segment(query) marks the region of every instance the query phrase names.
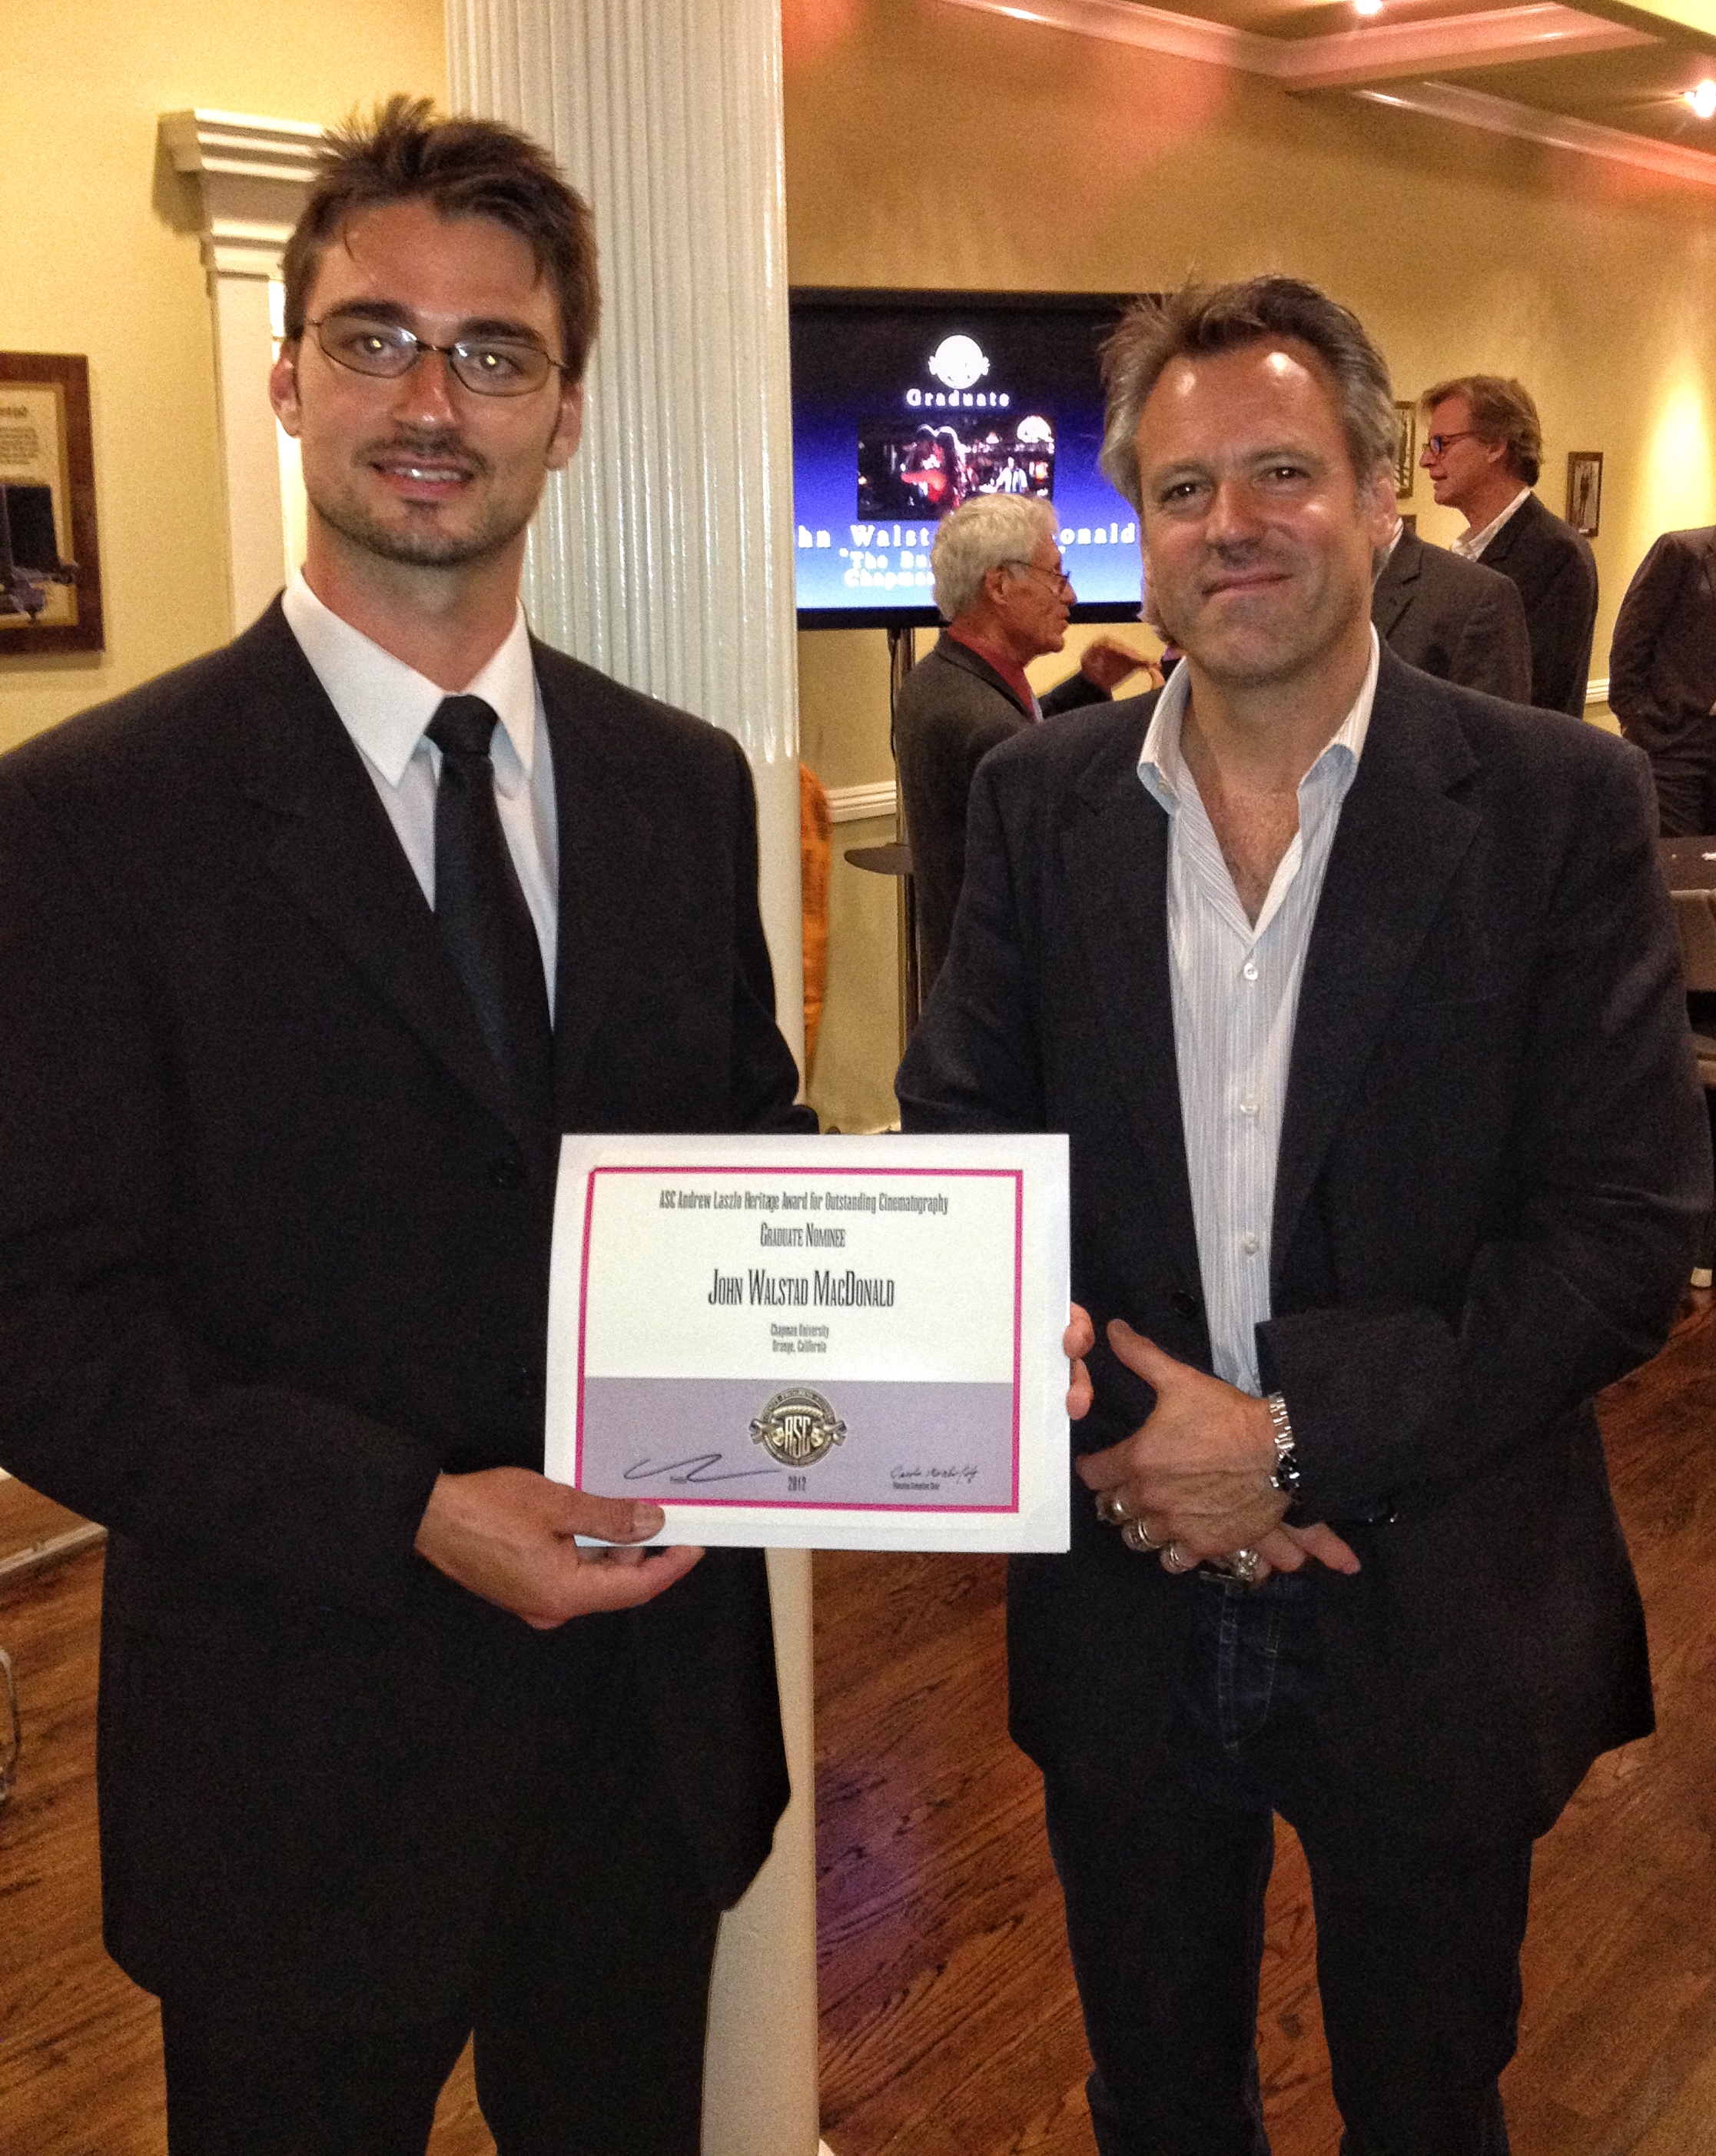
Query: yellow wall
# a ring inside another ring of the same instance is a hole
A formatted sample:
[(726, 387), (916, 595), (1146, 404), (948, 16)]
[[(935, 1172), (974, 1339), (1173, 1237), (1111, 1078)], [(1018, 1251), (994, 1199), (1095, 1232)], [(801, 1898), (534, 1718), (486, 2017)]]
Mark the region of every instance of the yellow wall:
[[(1135, 290), (1273, 270), (1312, 278), (1354, 307), (1383, 345), (1402, 398), (1455, 372), (1518, 373), (1534, 392), (1546, 432), (1542, 498), (1562, 514), (1568, 450), (1601, 449), (1606, 459), (1597, 557), (1602, 593), (1592, 672), (1604, 677), (1614, 614), (1633, 569), (1659, 530), (1716, 520), (1716, 192), (1327, 95), (1296, 98), (1263, 81), (933, 0), (787, 0), (786, 122), (790, 270), (795, 284)], [(813, 1086), (885, 1114), (893, 1041), (863, 1015), (891, 996), (892, 945), (831, 940), (827, 1034)], [(886, 721), (859, 701), (885, 693), (885, 677), (854, 658), (802, 668), (806, 741), (857, 729), (875, 761), (846, 783), (887, 778)], [(1425, 536), (1447, 543), (1463, 521), (1433, 506), (1421, 474), (1411, 501)]]
[(289, 11), (222, 0), (35, 0), (13, 11), (7, 58), (0, 68), (0, 141), (5, 145), (8, 207), (0, 270), (0, 350), (83, 353), (89, 357), (106, 641), (104, 653), (0, 658), (0, 747), (212, 646), (226, 635), (223, 532), (210, 311), (201, 262), (193, 182), (178, 177), (157, 147), (157, 116), (198, 105), (273, 117), (330, 122), (395, 89), (445, 95), (442, 0), (299, 0)]

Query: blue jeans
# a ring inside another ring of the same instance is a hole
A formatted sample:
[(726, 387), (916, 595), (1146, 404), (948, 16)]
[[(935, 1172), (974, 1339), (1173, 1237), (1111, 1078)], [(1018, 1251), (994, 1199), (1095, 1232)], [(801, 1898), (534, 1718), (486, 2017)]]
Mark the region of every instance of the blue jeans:
[(1311, 1580), (1278, 1575), (1254, 1591), (1200, 1573), (1189, 1582), (1195, 1616), (1170, 1731), (1162, 1755), (1129, 1773), (1109, 1758), (1059, 1762), (1045, 1779), (1049, 1836), (1067, 1904), (1069, 1937), (1094, 2067), (1088, 2088), (1101, 2156), (1268, 2156), (1255, 2043), (1265, 1899), (1277, 1810), (1299, 1831), (1309, 1867), (1318, 1930), (1318, 1975), (1346, 2156), (1507, 2156), (1498, 2076), (1515, 2048), (1531, 1845), (1469, 1845), (1408, 1835), (1353, 1803), (1327, 1757), (1314, 1715), (1321, 1675)]

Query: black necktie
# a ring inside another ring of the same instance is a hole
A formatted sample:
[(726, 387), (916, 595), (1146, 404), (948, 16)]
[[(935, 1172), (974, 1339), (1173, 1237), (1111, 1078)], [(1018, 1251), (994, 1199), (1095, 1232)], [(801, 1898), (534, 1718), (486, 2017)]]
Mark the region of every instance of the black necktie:
[(435, 912), (450, 954), (469, 995), (490, 1051), (520, 1111), (530, 1122), (546, 1126), (551, 1118), (551, 1036), (540, 945), (502, 829), (494, 794), (489, 744), (498, 719), (493, 708), (481, 698), (463, 695), (443, 699), (425, 731), (443, 755), (435, 811)]

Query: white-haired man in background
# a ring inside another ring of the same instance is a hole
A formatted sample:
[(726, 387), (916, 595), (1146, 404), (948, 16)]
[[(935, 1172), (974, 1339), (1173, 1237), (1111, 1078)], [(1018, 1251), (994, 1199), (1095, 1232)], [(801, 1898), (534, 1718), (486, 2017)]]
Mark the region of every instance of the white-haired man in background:
[(1042, 718), (1106, 698), (1122, 680), (1147, 662), (1139, 654), (1106, 638), (1087, 646), (1076, 672), (1038, 701), (1024, 671), (1030, 660), (1062, 649), (1075, 593), (1061, 561), (1055, 511), (1047, 501), (997, 494), (980, 495), (949, 515), (939, 529), (931, 554), (935, 603), (945, 624), (933, 650), (907, 675), (895, 712), (895, 748), (916, 888), (920, 994), (926, 998), (945, 957), (963, 875), (966, 810), (972, 776), (987, 751)]

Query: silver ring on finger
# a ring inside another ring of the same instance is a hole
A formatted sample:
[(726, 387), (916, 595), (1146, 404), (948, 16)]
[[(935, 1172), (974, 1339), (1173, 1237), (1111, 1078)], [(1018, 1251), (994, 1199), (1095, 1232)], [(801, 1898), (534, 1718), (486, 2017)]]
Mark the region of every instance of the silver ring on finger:
[(1128, 1548), (1140, 1554), (1160, 1553), (1165, 1545), (1150, 1535), (1146, 1520), (1141, 1517), (1126, 1519), (1120, 1527), (1121, 1538)]
[(1256, 1586), (1263, 1575), (1263, 1562), (1257, 1550), (1248, 1547), (1242, 1547), (1229, 1553), (1223, 1562), (1224, 1568), (1231, 1577), (1247, 1587)]
[(1109, 1490), (1099, 1493), (1095, 1501), (1095, 1512), (1100, 1522), (1123, 1530), (1131, 1517), (1118, 1491)]
[(1160, 1550), (1160, 1563), (1165, 1569), (1174, 1575), (1190, 1572), (1196, 1561), (1182, 1551), (1177, 1540), (1170, 1538)]

